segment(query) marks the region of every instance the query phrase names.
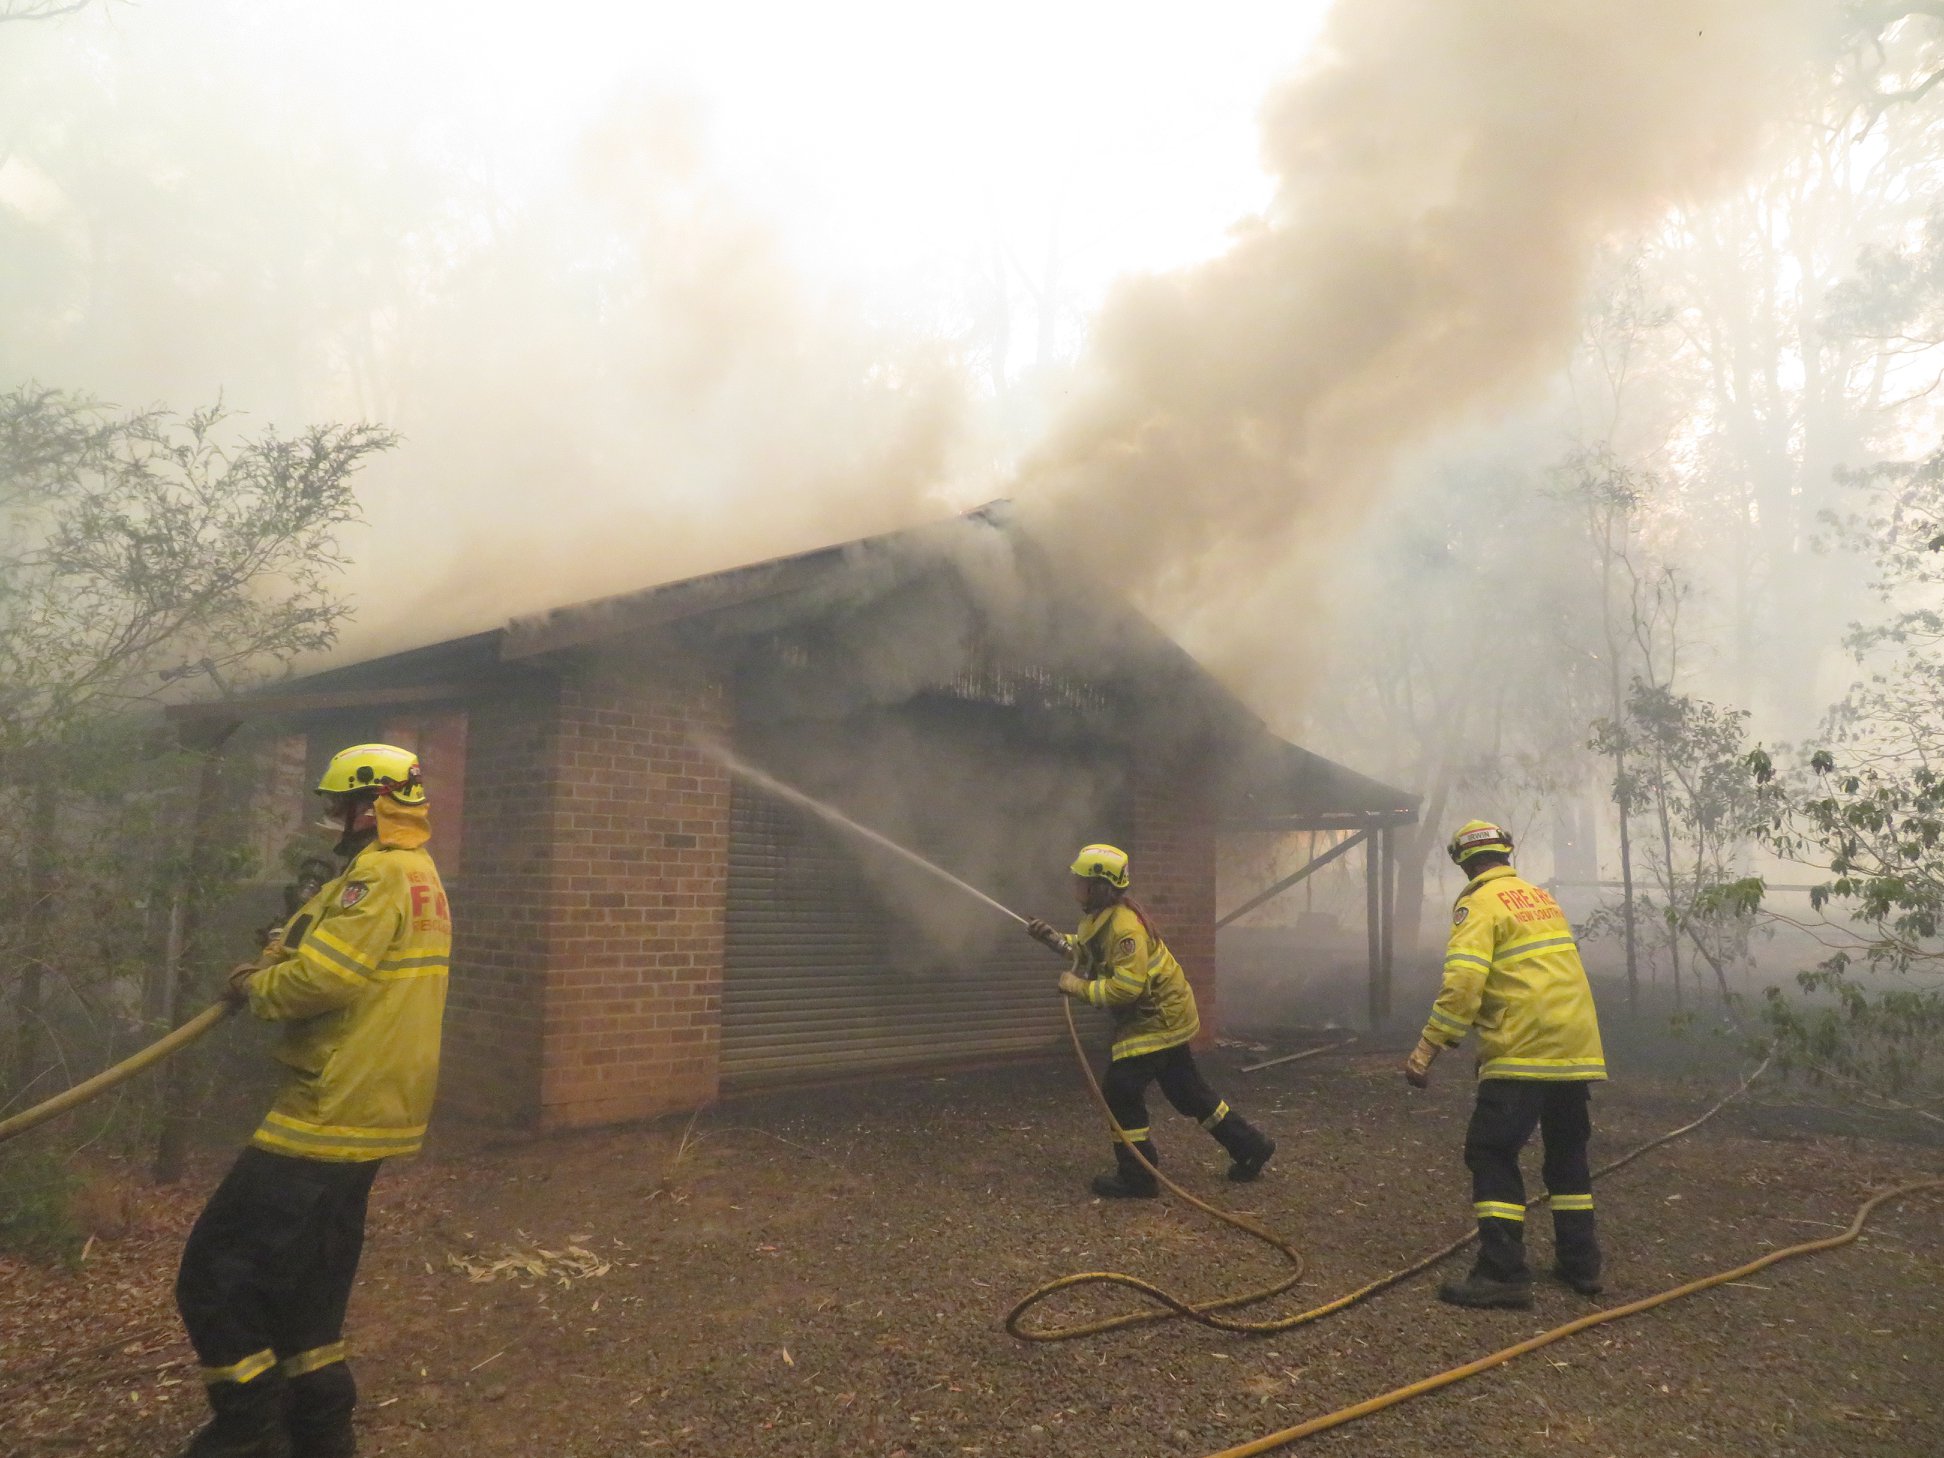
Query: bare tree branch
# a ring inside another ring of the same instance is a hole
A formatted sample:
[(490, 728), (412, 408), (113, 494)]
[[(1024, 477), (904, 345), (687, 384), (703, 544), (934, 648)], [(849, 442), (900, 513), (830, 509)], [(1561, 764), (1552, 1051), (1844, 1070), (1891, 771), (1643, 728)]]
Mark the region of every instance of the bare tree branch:
[(6, 0), (0, 6), (0, 22), (49, 20), (76, 13), (88, 7), (94, 0)]
[(1915, 86), (1891, 92), (1878, 92), (1876, 100), (1879, 110), (1901, 103), (1913, 103), (1920, 100), (1944, 80), (1944, 67), (1933, 72), (1920, 83)]

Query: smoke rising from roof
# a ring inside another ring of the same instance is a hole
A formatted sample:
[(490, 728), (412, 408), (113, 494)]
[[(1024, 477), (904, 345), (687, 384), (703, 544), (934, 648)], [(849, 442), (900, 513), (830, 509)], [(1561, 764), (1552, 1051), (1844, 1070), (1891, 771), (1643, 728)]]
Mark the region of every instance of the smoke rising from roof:
[(693, 109), (650, 92), (620, 97), (580, 142), (572, 168), (462, 280), (477, 306), (447, 310), (404, 417), (416, 450), (388, 487), (403, 503), (424, 493), (423, 462), (439, 462), (437, 526), (408, 543), (374, 545), (388, 570), (378, 619), (402, 641), (364, 634), (366, 651), (504, 623), (510, 616), (894, 528), (939, 512), (934, 492), (956, 475), (955, 452), (972, 436), (963, 381), (948, 347), (913, 331), (872, 320), (854, 296), (815, 284), (792, 265), (776, 227), (720, 186)]
[(1402, 452), (1492, 407), (1510, 405), (1568, 356), (1599, 250), (1617, 231), (1645, 226), (1669, 207), (1736, 180), (1809, 48), (1811, 7), (1798, 0), (1609, 0), (1564, 6), (1549, 0), (1365, 0), (1334, 9), (1310, 65), (1266, 103), (1264, 148), (1279, 185), (1270, 213), (1245, 225), (1228, 254), (1203, 267), (1126, 282), (1099, 317), (1081, 401), (1057, 423), (1024, 472), (1038, 521), (1122, 572), (1224, 667), (1288, 652), (1292, 614), (1314, 605), (1320, 550), (1358, 518)]
[[(0, 365), (132, 405), (226, 399), (257, 422), (366, 416), (401, 430), (406, 444), (360, 485), (371, 526), (349, 542), (358, 617), (336, 657), (356, 658), (498, 624), (517, 614), (898, 527), (1011, 490), (1035, 523), (1231, 671), (1313, 600), (1316, 560), (1377, 490), (1396, 452), (1520, 393), (1564, 358), (1592, 257), (1609, 235), (1735, 176), (1811, 28), (1808, 0), (1356, 0), (1333, 11), (1309, 65), (1266, 104), (1263, 143), (1276, 198), (1211, 264), (1127, 282), (1097, 320), (1077, 384), (1048, 379), (1044, 399), (1072, 398), (1009, 488), (1014, 443), (995, 436), (965, 335), (873, 303), (807, 268), (762, 191), (729, 181), (708, 111), (659, 71), (659, 22), (618, 7), (580, 7), (524, 44), (462, 35), (454, 20), (374, 4), (288, 14), (214, 0), (207, 7), (116, 8), (10, 34), (0, 64), (13, 152), (0, 170), (0, 234), (10, 253)], [(1178, 69), (1149, 62), (1164, 130), (1192, 127), (1207, 101)], [(1118, 112), (1151, 163), (1154, 191), (1127, 206), (1167, 211), (1185, 168)], [(605, 38), (640, 55), (632, 85), (560, 67)], [(1182, 46), (1208, 68), (1239, 42), (1210, 21)], [(563, 157), (546, 125), (555, 115), (594, 118)], [(426, 78), (479, 68), (475, 96)], [(1131, 12), (1108, 54), (1157, 23)]]

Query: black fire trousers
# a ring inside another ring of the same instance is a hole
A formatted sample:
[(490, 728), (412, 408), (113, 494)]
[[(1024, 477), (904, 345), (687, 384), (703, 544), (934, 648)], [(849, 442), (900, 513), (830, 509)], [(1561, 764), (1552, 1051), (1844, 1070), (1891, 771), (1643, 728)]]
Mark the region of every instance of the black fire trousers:
[[(1111, 1060), (1101, 1086), (1114, 1118), (1151, 1164), (1160, 1162), (1151, 1141), (1146, 1095), (1148, 1085), (1158, 1083), (1164, 1096), (1178, 1112), (1201, 1123), (1231, 1154), (1240, 1157), (1250, 1149), (1246, 1141), (1259, 1138), (1209, 1085), (1196, 1065), (1190, 1046), (1181, 1044), (1156, 1052)], [(1117, 1138), (1115, 1142), (1116, 1159), (1125, 1173), (1143, 1182), (1150, 1179)]]
[(1463, 1151), (1472, 1176), (1475, 1213), (1481, 1237), (1476, 1271), (1490, 1278), (1510, 1281), (1528, 1279), (1523, 1240), (1525, 1188), (1519, 1166), (1519, 1153), (1537, 1126), (1543, 1141), (1542, 1173), (1553, 1215), (1556, 1257), (1561, 1267), (1576, 1276), (1597, 1277), (1600, 1260), (1595, 1231), (1588, 1150), (1591, 1132), (1589, 1087), (1585, 1081), (1489, 1078), (1480, 1081)]
[(243, 1150), (202, 1211), (185, 1245), (176, 1285), (176, 1303), (199, 1359), (218, 1425), (249, 1433), (286, 1418), (302, 1453), (308, 1439), (348, 1430), (357, 1392), (344, 1356), (343, 1323), (363, 1244), (368, 1198), (380, 1162), (330, 1162), (297, 1158), (250, 1147)]

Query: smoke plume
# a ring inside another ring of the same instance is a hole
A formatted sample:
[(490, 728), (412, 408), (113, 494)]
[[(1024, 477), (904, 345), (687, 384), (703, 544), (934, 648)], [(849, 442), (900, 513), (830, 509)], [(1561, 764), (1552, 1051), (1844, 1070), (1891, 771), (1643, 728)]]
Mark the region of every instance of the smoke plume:
[(1551, 0), (1365, 0), (1335, 7), (1309, 66), (1265, 104), (1263, 145), (1278, 188), (1269, 214), (1243, 226), (1229, 252), (1205, 266), (1125, 283), (1099, 317), (1083, 395), (1031, 459), (1024, 476), (1037, 519), (1133, 585), (1232, 675), (1301, 623), (1329, 549), (1380, 490), (1401, 453), (1487, 408), (1507, 405), (1564, 362), (1579, 324), (1586, 285), (1603, 242), (1736, 178), (1808, 51), (1811, 7), (1797, 0), (1610, 0), (1561, 6)]
[[(1077, 382), (1045, 381), (1069, 405), (1009, 488), (1014, 447), (989, 435), (977, 358), (936, 319), (875, 315), (858, 290), (824, 283), (791, 248), (784, 198), (727, 178), (706, 105), (680, 99), (643, 59), (636, 83), (600, 81), (559, 133), (542, 126), (570, 99), (547, 67), (582, 52), (597, 28), (535, 27), (533, 63), (502, 55), (484, 111), (414, 84), (428, 66), (455, 67), (451, 28), (408, 6), (281, 12), (216, 0), (206, 7), (118, 7), (12, 33), (0, 60), (0, 117), (13, 131), (0, 182), (0, 236), (13, 267), (0, 281), (0, 367), (131, 405), (225, 400), (260, 423), (369, 417), (401, 431), (406, 444), (361, 481), (370, 528), (346, 542), (357, 618), (339, 659), (426, 643), (547, 607), (902, 526), (1011, 490), (1050, 540), (1080, 554), (1222, 667), (1249, 663), (1252, 697), (1276, 697), (1260, 648), (1315, 602), (1316, 570), (1403, 451), (1526, 390), (1565, 358), (1592, 260), (1605, 240), (1733, 178), (1784, 101), (1816, 7), (1803, 0), (1343, 0), (1308, 63), (1264, 108), (1264, 145), (1276, 197), (1211, 264), (1125, 283), (1096, 320)], [(1152, 157), (1156, 197), (1129, 197), (1129, 211), (1168, 209), (1181, 181)], [(1001, 413), (1035, 419), (1044, 403), (1014, 398)]]

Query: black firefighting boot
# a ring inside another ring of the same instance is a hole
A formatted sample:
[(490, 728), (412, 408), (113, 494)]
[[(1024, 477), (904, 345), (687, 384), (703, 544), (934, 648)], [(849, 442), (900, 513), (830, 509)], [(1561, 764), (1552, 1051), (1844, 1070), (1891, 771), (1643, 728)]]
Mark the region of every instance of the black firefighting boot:
[[(1090, 1185), (1094, 1194), (1106, 1199), (1153, 1198), (1159, 1194), (1159, 1185), (1154, 1175), (1135, 1158), (1125, 1143), (1116, 1140), (1114, 1147), (1117, 1168), (1114, 1174), (1095, 1177)], [(1154, 1167), (1160, 1164), (1158, 1153), (1150, 1141), (1141, 1139), (1134, 1146)]]
[(1523, 1221), (1498, 1218), (1479, 1218), (1478, 1225), (1480, 1238), (1479, 1252), (1472, 1271), (1463, 1281), (1442, 1283), (1437, 1296), (1446, 1303), (1469, 1308), (1529, 1309), (1533, 1304), (1532, 1284), (1523, 1249)]
[(1230, 1155), (1232, 1161), (1227, 1173), (1228, 1180), (1239, 1182), (1255, 1181), (1276, 1150), (1276, 1143), (1238, 1114), (1231, 1111), (1226, 1113), (1209, 1129), (1212, 1135)]
[(292, 1441), (292, 1458), (354, 1458), (357, 1449), (351, 1416), (356, 1403), (356, 1386), (348, 1366), (340, 1360), (288, 1380), (287, 1422)]
[(214, 1415), (211, 1421), (193, 1436), (179, 1458), (295, 1458), (283, 1417), (283, 1385), (273, 1370), (244, 1383), (226, 1381), (211, 1383), (206, 1390)]
[[(1602, 1259), (1597, 1240), (1594, 1212), (1590, 1209), (1559, 1209), (1556, 1202), (1553, 1212), (1555, 1262), (1551, 1271), (1552, 1276), (1581, 1295), (1595, 1296), (1603, 1292)], [(1555, 1202), (1562, 1198), (1575, 1198), (1554, 1196)]]

